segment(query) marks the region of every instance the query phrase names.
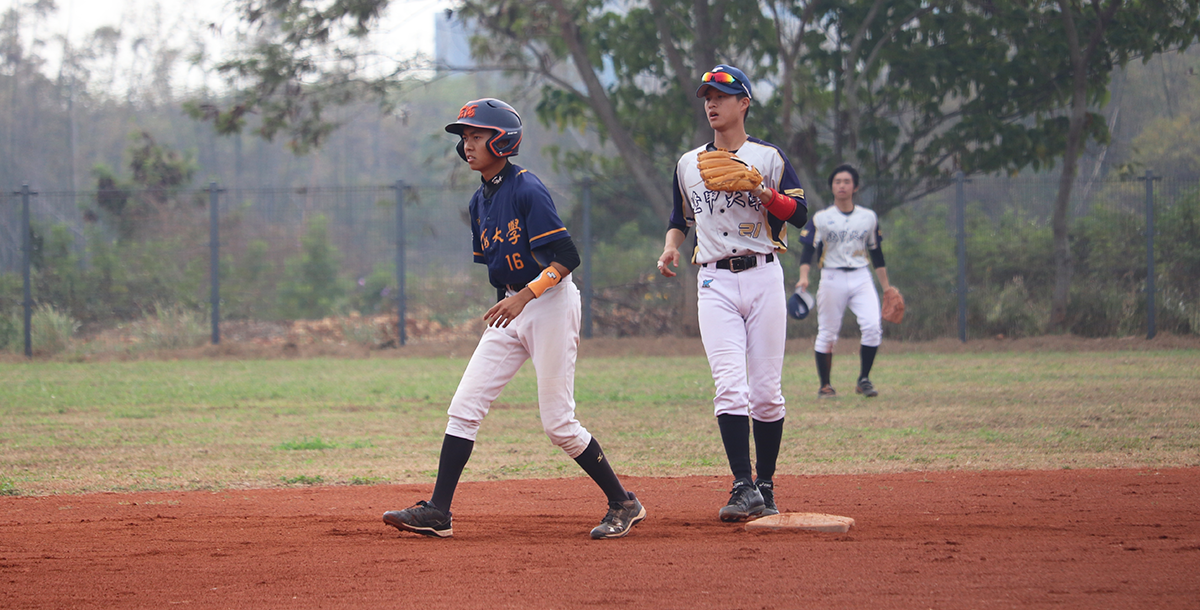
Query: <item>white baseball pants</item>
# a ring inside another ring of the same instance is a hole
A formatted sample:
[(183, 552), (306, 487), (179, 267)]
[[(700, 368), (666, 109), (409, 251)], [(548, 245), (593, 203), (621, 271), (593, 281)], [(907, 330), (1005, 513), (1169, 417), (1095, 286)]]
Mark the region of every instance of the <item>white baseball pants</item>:
[(815, 343), (815, 352), (830, 353), (837, 342), (845, 310), (848, 306), (857, 319), (861, 335), (861, 346), (876, 347), (881, 344), (882, 334), (880, 301), (868, 266), (851, 270), (833, 268), (823, 268), (816, 298), (818, 319), (818, 333)]
[(784, 289), (782, 268), (778, 260), (766, 264), (764, 255), (758, 255), (758, 266), (738, 273), (716, 268), (711, 264), (698, 270), (698, 316), (701, 335), (715, 384), (714, 411), (717, 416), (727, 414), (748, 416), (766, 423), (777, 421), (785, 417), (785, 401), (780, 388), (786, 336), (786, 295)]
[(562, 449), (572, 458), (578, 457), (588, 446), (592, 437), (576, 418), (573, 391), (576, 358), (578, 349), (581, 311), (580, 293), (568, 274), (559, 284), (528, 303), (521, 313), (505, 328), (487, 327), (468, 364), (448, 410), (449, 420), (445, 434), (474, 441), (479, 428), (491, 405), (526, 360), (531, 359), (537, 375), (539, 411), (544, 430), (554, 444)]

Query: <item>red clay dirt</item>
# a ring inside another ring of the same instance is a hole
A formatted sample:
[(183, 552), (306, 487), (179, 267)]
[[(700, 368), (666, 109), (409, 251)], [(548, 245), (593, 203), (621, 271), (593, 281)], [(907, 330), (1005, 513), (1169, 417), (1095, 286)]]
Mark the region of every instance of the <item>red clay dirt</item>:
[(922, 608), (1200, 608), (1200, 469), (982, 472), (920, 472), (882, 475), (780, 476), (776, 480), (781, 510), (853, 516), (857, 525), (844, 535), (802, 531), (753, 532), (716, 520), (717, 510), (727, 498), (727, 477), (627, 478), (647, 507), (650, 516), (622, 540), (591, 541), (587, 534), (604, 513), (603, 499), (590, 481), (583, 478), (463, 483), (455, 499), (454, 538), (432, 539), (399, 532), (381, 523), (382, 513), (428, 497), (431, 485), (324, 487), (206, 492), (118, 493), (0, 498), (0, 608), (523, 608)]

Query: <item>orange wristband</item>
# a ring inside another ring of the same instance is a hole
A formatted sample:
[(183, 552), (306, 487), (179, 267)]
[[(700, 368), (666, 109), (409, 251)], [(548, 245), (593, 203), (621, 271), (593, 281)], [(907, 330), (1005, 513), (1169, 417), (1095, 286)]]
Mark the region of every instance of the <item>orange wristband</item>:
[(561, 281), (561, 277), (558, 271), (552, 267), (546, 267), (541, 272), (534, 280), (530, 281), (527, 285), (533, 293), (535, 298), (539, 297), (548, 289), (556, 285)]

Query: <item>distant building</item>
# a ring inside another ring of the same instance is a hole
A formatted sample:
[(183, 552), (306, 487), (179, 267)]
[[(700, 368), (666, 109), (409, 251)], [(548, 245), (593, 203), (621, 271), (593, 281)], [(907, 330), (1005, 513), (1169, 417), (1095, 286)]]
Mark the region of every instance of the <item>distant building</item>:
[(439, 72), (451, 69), (473, 68), (475, 63), (470, 54), (470, 39), (475, 33), (475, 28), (469, 25), (465, 25), (450, 8), (435, 14), (435, 34), (434, 38), (435, 48), (435, 65)]

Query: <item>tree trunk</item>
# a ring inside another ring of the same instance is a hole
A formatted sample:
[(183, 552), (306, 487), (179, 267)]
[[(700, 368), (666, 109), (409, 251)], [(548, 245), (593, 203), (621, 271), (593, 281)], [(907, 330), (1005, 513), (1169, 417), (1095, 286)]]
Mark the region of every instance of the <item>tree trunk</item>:
[(1087, 66), (1103, 34), (1108, 21), (1121, 4), (1120, 0), (1115, 0), (1104, 14), (1097, 11), (1097, 20), (1088, 36), (1089, 40), (1086, 48), (1082, 45), (1074, 18), (1075, 8), (1070, 0), (1057, 0), (1071, 58), (1072, 82), (1072, 96), (1069, 125), (1052, 222), (1055, 276), (1048, 327), (1049, 332), (1066, 332), (1069, 328), (1067, 321), (1067, 314), (1073, 270), (1069, 238), (1069, 206), (1073, 183), (1077, 173), (1078, 161), (1083, 145), (1083, 134), (1087, 112)]
[(670, 210), (671, 199), (669, 190), (655, 171), (653, 160), (637, 146), (632, 137), (620, 122), (616, 110), (599, 80), (582, 42), (578, 26), (564, 4), (563, 0), (552, 0), (551, 4), (556, 11), (563, 40), (567, 45), (578, 74), (585, 84), (589, 96), (587, 101), (607, 131), (640, 191), (653, 208), (665, 215)]

